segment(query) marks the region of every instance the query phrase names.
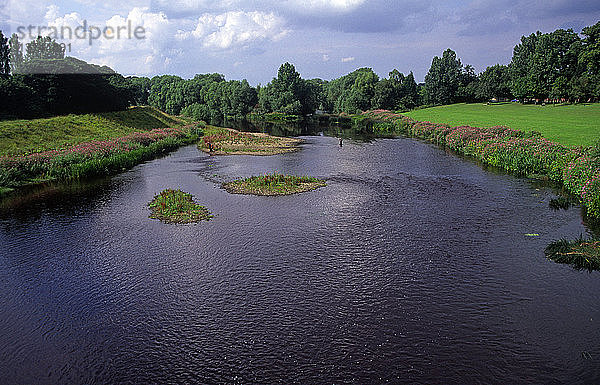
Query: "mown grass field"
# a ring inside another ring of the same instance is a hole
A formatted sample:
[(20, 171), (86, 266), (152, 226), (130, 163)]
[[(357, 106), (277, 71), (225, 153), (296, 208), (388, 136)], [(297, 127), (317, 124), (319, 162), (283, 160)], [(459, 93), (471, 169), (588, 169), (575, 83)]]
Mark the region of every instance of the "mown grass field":
[(477, 127), (489, 127), (501, 125), (516, 129), (527, 131), (537, 131), (550, 140), (566, 145), (591, 145), (600, 139), (600, 104), (570, 105), (523, 105), (515, 103), (506, 103), (489, 105), (478, 103), (476, 104), (457, 104), (430, 108), (408, 112), (406, 115), (416, 120), (448, 124), (454, 126), (467, 125)]
[(146, 131), (159, 128), (178, 127), (186, 123), (182, 120), (166, 114), (156, 109), (149, 107), (133, 107), (125, 111), (91, 114), (61, 116), (44, 119), (0, 121), (0, 155), (13, 155), (59, 148), (79, 143), (101, 140), (106, 140), (127, 135), (133, 132)]

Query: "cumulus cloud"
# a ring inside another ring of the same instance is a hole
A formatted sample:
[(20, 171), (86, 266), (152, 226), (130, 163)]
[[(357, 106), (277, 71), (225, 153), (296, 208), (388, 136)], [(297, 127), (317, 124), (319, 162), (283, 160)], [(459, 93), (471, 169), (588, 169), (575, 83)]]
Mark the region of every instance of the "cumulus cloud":
[[(171, 59), (172, 54), (169, 47), (175, 33), (174, 26), (163, 13), (150, 12), (147, 8), (134, 8), (125, 16), (115, 15), (105, 20), (88, 20), (78, 13), (74, 12), (59, 16), (58, 8), (50, 6), (46, 14), (47, 25), (56, 29), (60, 35), (58, 40), (68, 45), (71, 51), (66, 54), (92, 61), (95, 63), (118, 68), (121, 72), (142, 74), (165, 70)], [(88, 29), (83, 33), (70, 35), (64, 31), (73, 31), (85, 25)], [(139, 34), (133, 33), (138, 28)]]
[(284, 20), (273, 13), (267, 13), (256, 11), (252, 12), (234, 11), (218, 14), (204, 14), (199, 18), (195, 30), (190, 32), (180, 31), (177, 36), (179, 40), (184, 40), (193, 38), (201, 41), (204, 48), (220, 50), (243, 47), (247, 48), (253, 44), (263, 43), (267, 41), (275, 41), (279, 40), (288, 33)]
[(355, 57), (345, 57), (341, 59), (342, 64), (343, 63), (352, 62), (355, 60)]

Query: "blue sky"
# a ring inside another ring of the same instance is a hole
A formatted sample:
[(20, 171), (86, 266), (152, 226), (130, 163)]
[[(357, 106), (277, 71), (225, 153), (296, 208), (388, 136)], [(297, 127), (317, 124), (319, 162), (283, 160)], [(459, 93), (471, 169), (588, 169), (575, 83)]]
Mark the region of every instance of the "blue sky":
[(292, 62), (303, 77), (330, 79), (338, 77), (360, 67), (371, 67), (382, 77), (395, 68), (404, 73), (413, 71), (418, 81), (423, 79), (434, 55), (439, 55), (447, 48), (453, 48), (464, 63), (473, 65), (478, 72), (495, 63), (508, 64), (513, 48), (521, 36), (538, 30), (549, 32), (559, 28), (571, 28), (578, 32), (585, 26), (594, 24), (600, 20), (600, 0), (529, 0), (517, 1), (497, 0), (453, 1), (403, 0), (263, 0), (253, 1), (227, 0), (106, 0), (99, 2), (88, 0), (0, 0), (0, 27), (3, 31), (16, 32), (19, 26), (50, 26), (75, 28), (83, 23), (101, 28), (130, 25), (144, 28), (144, 39), (109, 39), (102, 37), (89, 44), (88, 39), (65, 39), (60, 41), (70, 45), (70, 55), (98, 64), (108, 65), (126, 75), (176, 74), (187, 78), (197, 73), (220, 72), (230, 79), (248, 79), (252, 84), (267, 83), (274, 76), (280, 64), (286, 61)]

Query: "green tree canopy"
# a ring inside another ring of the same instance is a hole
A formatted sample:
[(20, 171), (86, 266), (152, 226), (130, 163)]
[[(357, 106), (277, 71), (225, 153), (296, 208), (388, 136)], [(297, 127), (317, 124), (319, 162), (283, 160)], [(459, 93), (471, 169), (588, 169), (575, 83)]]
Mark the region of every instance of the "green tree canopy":
[(23, 54), (23, 44), (19, 42), (17, 34), (13, 34), (10, 39), (9, 42), (10, 55), (9, 60), (11, 68), (11, 72), (14, 73), (18, 72), (19, 67), (23, 62), (24, 59)]
[(318, 106), (317, 103), (318, 97), (313, 93), (318, 92), (318, 88), (314, 84), (303, 79), (292, 64), (286, 62), (280, 66), (277, 76), (268, 84), (260, 89), (259, 98), (259, 103), (262, 109), (269, 112), (280, 112), (288, 114), (303, 115), (313, 113)]
[(65, 48), (63, 45), (59, 44), (53, 39), (47, 36), (47, 37), (38, 36), (37, 38), (26, 45), (26, 51), (25, 60), (29, 61), (32, 60), (63, 59), (64, 59), (65, 55)]
[(443, 54), (441, 58), (437, 56), (433, 58), (431, 66), (425, 78), (425, 86), (427, 103), (441, 105), (454, 103), (457, 99), (457, 92), (461, 84), (463, 73), (463, 68), (460, 59), (458, 59), (455, 52), (448, 48)]
[(493, 66), (487, 67), (485, 71), (479, 75), (479, 82), (476, 93), (477, 98), (484, 100), (489, 100), (493, 98), (511, 98), (512, 96), (510, 88), (510, 75), (508, 66), (497, 64)]
[(527, 98), (544, 99), (551, 97), (559, 98), (568, 96), (566, 85), (570, 79), (576, 77), (577, 73), (579, 52), (581, 47), (579, 36), (571, 30), (560, 29), (550, 33), (544, 34), (539, 31), (528, 36), (522, 36), (520, 44), (514, 47), (512, 60), (510, 66), (510, 74), (512, 81), (511, 91), (516, 97), (522, 100)]
[(8, 42), (8, 38), (6, 38), (3, 34), (0, 30), (0, 76), (8, 76), (10, 73), (10, 50)]

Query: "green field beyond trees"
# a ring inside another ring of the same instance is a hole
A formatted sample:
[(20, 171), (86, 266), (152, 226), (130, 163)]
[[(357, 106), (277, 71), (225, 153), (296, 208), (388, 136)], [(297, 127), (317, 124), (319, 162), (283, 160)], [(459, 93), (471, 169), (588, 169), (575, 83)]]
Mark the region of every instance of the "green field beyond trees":
[(537, 131), (550, 140), (566, 145), (591, 145), (600, 139), (600, 104), (560, 105), (524, 105), (513, 103), (487, 104), (455, 104), (412, 111), (404, 114), (416, 120), (447, 124), (454, 126), (466, 125), (476, 127), (504, 126), (525, 131)]
[(127, 110), (114, 112), (77, 115), (73, 114), (44, 119), (0, 121), (0, 155), (17, 154), (42, 151), (90, 141), (105, 140), (123, 136), (138, 131), (146, 131), (159, 128), (176, 127), (183, 125), (183, 121), (151, 107), (134, 107)]

